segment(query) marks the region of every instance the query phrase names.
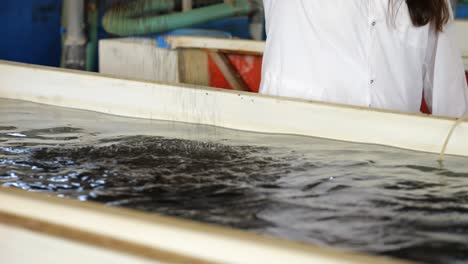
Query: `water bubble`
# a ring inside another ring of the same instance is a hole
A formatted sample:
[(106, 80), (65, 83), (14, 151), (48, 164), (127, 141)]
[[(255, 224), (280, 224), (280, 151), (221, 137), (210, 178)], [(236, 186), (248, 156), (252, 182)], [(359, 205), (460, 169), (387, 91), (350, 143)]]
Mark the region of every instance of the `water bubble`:
[(27, 135), (19, 133), (7, 133), (7, 135), (14, 137), (27, 137)]
[(86, 195), (80, 195), (76, 198), (80, 201), (87, 201), (88, 200), (88, 196)]

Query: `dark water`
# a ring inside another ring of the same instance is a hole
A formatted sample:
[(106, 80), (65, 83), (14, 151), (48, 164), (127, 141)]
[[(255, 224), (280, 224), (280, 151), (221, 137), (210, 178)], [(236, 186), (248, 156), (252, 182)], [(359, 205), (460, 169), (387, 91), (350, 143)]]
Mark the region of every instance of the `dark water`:
[(57, 196), (102, 202), (109, 205), (126, 207), (243, 229), (287, 239), (303, 241), (318, 245), (325, 245), (431, 263), (468, 263), (468, 158), (449, 157), (444, 164), (436, 163), (437, 156), (376, 146), (371, 146), (300, 137), (248, 133), (203, 126), (121, 118), (81, 111), (44, 106), (16, 101), (0, 100), (0, 185), (35, 191), (52, 193)]

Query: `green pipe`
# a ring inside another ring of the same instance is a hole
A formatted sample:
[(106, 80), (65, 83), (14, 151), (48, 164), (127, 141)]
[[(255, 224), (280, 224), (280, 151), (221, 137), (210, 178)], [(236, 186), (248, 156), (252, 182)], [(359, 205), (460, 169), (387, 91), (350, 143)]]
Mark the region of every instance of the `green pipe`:
[(141, 16), (141, 14), (158, 11), (166, 11), (171, 10), (175, 2), (174, 0), (138, 0), (127, 6), (117, 8), (113, 8), (104, 15), (103, 20), (103, 27), (109, 33), (121, 36), (152, 34), (163, 32), (220, 19), (237, 15), (245, 15), (251, 12), (252, 8), (249, 0), (234, 0), (232, 4), (223, 3), (195, 9), (187, 12), (169, 14), (158, 16)]
[(175, 5), (175, 0), (134, 0), (124, 4), (120, 4), (115, 6), (109, 10), (106, 14), (122, 18), (135, 18), (140, 16), (146, 13), (168, 12), (173, 10)]

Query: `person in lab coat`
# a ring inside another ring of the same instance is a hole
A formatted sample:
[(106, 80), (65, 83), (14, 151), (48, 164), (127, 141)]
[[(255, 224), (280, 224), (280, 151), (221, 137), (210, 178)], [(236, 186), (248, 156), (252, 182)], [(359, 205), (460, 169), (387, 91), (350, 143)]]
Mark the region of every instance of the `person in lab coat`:
[(264, 0), (266, 23), (267, 39), (263, 62), (261, 93), (273, 95), (408, 112), (419, 112), (423, 94), (428, 105), (434, 115), (460, 117), (468, 113), (468, 92), (461, 55), (455, 40), (454, 21), (449, 2), (444, 0)]

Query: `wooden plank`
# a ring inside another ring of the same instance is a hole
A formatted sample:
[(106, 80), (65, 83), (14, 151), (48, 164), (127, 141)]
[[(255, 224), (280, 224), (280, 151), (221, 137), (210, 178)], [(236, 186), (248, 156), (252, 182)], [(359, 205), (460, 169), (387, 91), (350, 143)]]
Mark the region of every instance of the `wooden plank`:
[(169, 36), (165, 39), (173, 49), (182, 48), (197, 48), (204, 49), (219, 50), (227, 52), (243, 53), (252, 54), (263, 54), (265, 47), (265, 42), (249, 40), (230, 39), (214, 38), (197, 37), (189, 36)]
[(228, 58), (225, 54), (214, 51), (208, 51), (209, 56), (218, 67), (230, 85), (234, 90), (243, 91), (249, 91), (249, 89), (242, 77), (237, 71)]
[(177, 50), (178, 56), (179, 83), (183, 83), (197, 85), (208, 86), (210, 85), (209, 72), (208, 60), (208, 56), (206, 52), (202, 50), (198, 49), (183, 49)]

